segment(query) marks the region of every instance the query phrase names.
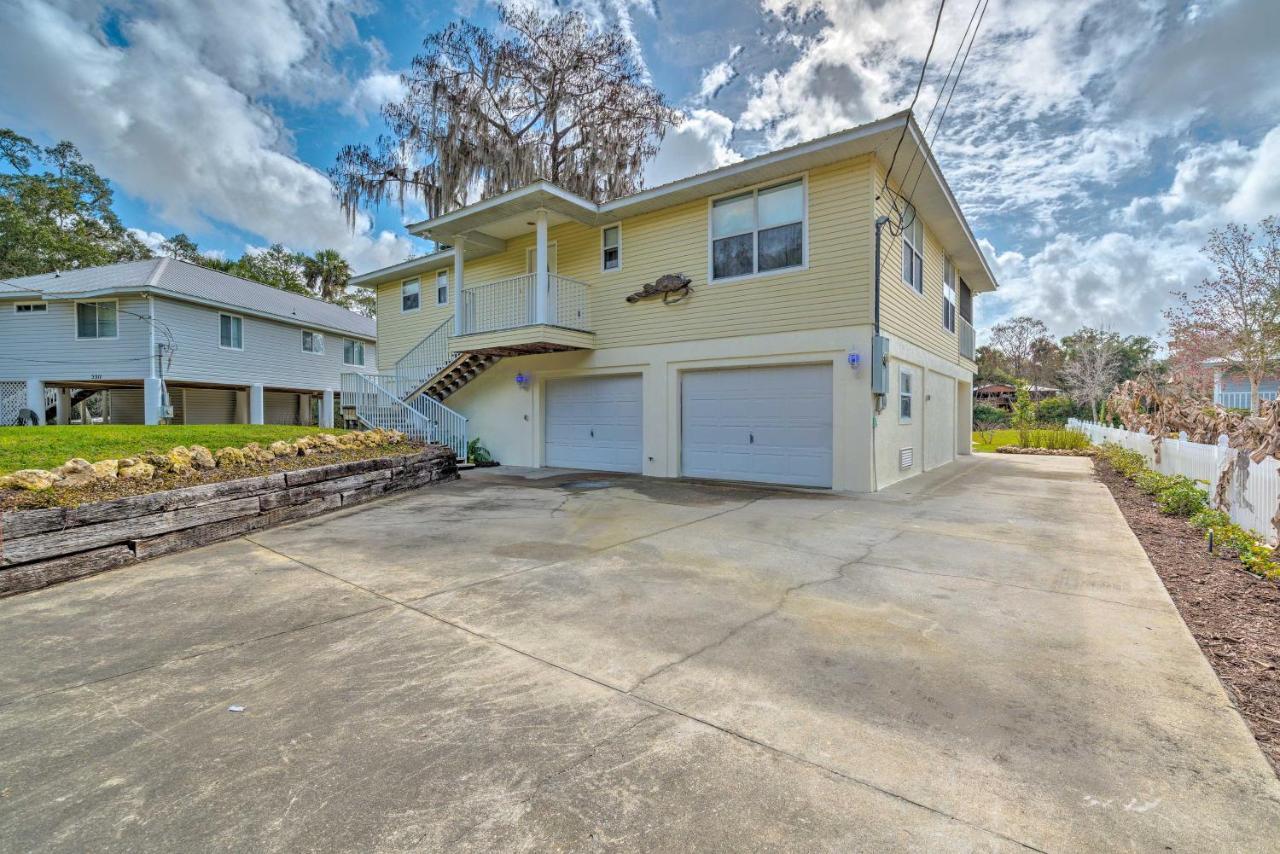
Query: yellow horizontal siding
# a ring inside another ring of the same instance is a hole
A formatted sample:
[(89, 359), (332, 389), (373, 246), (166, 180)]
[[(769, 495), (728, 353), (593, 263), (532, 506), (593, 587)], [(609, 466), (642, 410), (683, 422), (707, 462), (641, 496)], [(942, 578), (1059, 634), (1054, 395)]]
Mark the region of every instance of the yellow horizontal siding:
[[(804, 269), (727, 282), (709, 283), (709, 199), (702, 199), (622, 221), (622, 269), (601, 271), (601, 230), (573, 222), (551, 227), (548, 238), (557, 243), (557, 272), (588, 284), (591, 316), (597, 349), (868, 324), (871, 316), (873, 157), (865, 156), (808, 172), (808, 266)], [(451, 313), (451, 309), (425, 305), (416, 315), (399, 312), (399, 282), (379, 286), (379, 367), (385, 370)], [(505, 252), (467, 263), (463, 276), (467, 288), (525, 273), (525, 249), (534, 245), (533, 233), (509, 240)], [(667, 273), (683, 273), (692, 279), (694, 295), (677, 305), (664, 305), (659, 298), (628, 304), (625, 297)], [(423, 299), (433, 298), (433, 281), (424, 281)]]

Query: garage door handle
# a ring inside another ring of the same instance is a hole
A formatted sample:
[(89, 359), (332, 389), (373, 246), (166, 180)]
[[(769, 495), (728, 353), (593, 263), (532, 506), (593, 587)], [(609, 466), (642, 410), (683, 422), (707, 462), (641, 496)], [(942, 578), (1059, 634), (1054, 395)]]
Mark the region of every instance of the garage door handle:
[(751, 433), (749, 433), (749, 444), (754, 444), (754, 435)]
[(594, 430), (592, 429), (589, 431), (590, 437), (594, 438)]

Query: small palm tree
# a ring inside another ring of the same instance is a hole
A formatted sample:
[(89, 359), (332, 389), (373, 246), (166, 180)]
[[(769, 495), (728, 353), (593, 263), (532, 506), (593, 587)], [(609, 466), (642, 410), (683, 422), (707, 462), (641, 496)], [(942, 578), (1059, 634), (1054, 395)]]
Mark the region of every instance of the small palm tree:
[(350, 266), (337, 250), (325, 249), (316, 253), (314, 257), (306, 259), (304, 263), (304, 275), (307, 289), (322, 300), (343, 305), (348, 301), (347, 285), (352, 273)]

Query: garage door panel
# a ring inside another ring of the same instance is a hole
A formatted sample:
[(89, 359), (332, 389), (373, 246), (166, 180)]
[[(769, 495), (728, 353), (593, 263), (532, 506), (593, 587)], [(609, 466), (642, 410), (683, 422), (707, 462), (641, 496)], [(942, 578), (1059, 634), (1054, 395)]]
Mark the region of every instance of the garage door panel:
[(682, 417), (681, 464), (685, 476), (799, 485), (830, 486), (832, 478), (832, 375), (830, 365), (793, 366), (688, 372), (681, 377)]
[(550, 466), (640, 473), (642, 464), (642, 419), (641, 378), (636, 375), (553, 380), (546, 384), (545, 451), (545, 464)]

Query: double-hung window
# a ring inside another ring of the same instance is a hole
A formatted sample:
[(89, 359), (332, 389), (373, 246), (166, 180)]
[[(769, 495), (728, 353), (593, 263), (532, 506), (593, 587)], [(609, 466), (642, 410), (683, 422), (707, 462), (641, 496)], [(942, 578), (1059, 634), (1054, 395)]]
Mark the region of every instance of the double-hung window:
[(615, 225), (602, 229), (602, 270), (606, 271), (620, 268), (621, 262), (621, 244), (620, 225)]
[(238, 350), (243, 350), (243, 319), (238, 316), (226, 314), (219, 314), (220, 332), (220, 348)]
[(401, 289), (402, 312), (418, 311), (420, 304), (420, 285), (418, 279), (413, 279), (402, 282)]
[(303, 352), (320, 355), (324, 355), (324, 337), (322, 333), (311, 331), (313, 330), (302, 330), (302, 348)]
[(956, 331), (956, 271), (950, 258), (946, 258), (944, 265), (943, 296), (943, 325), (946, 330), (953, 333)]
[(924, 293), (923, 277), (924, 228), (914, 208), (908, 205), (904, 214), (902, 258), (902, 280), (919, 293)]
[(448, 304), (448, 272), (444, 270), (439, 270), (436, 275), (436, 306), (443, 306)]
[(365, 361), (364, 342), (352, 339), (343, 339), (343, 361), (345, 365), (352, 366), (365, 366)]
[(711, 216), (712, 244), (712, 280), (725, 279), (802, 266), (805, 262), (805, 186), (803, 180), (796, 180), (712, 202)]
[(76, 303), (77, 339), (105, 339), (118, 337), (117, 314), (117, 305), (115, 301), (98, 301)]
[(913, 392), (912, 387), (913, 375), (910, 370), (904, 368), (899, 371), (899, 396), (900, 400), (899, 421), (904, 424), (912, 422)]

